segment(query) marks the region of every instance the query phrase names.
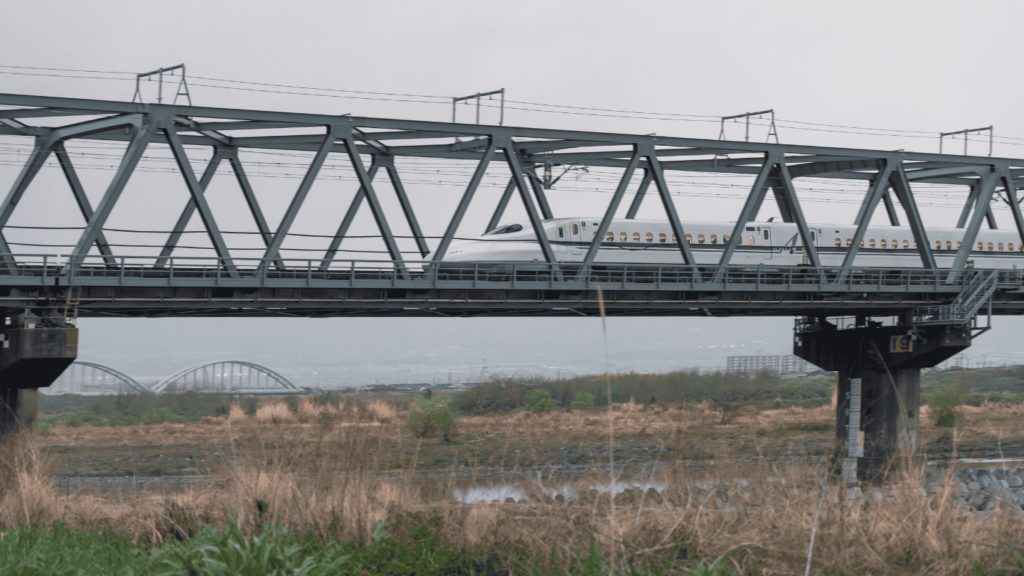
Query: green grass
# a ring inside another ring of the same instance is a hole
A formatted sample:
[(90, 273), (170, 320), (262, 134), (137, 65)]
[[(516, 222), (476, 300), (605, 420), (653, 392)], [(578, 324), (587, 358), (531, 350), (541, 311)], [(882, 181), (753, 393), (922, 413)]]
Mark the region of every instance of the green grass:
[(296, 536), (280, 525), (265, 524), (260, 535), (245, 537), (231, 518), (225, 532), (209, 527), (200, 529), (190, 538), (180, 541), (169, 537), (162, 545), (135, 544), (114, 532), (89, 532), (56, 526), (52, 531), (31, 527), (7, 531), (0, 541), (0, 576), (180, 575), (187, 574), (199, 576), (244, 575), (250, 576), (279, 575), (325, 576), (330, 575), (497, 575), (513, 574), (594, 576), (612, 574), (619, 576), (640, 576), (670, 574), (722, 576), (734, 573), (723, 566), (727, 556), (705, 563), (695, 561), (689, 568), (678, 561), (682, 544), (668, 551), (663, 558), (646, 565), (630, 565), (627, 571), (614, 566), (593, 540), (588, 549), (574, 552), (568, 569), (547, 558), (534, 561), (513, 550), (502, 554), (486, 550), (461, 550), (443, 544), (436, 533), (440, 519), (434, 518), (416, 526), (401, 538), (389, 537), (387, 525), (379, 524), (369, 542), (322, 542), (310, 534)]

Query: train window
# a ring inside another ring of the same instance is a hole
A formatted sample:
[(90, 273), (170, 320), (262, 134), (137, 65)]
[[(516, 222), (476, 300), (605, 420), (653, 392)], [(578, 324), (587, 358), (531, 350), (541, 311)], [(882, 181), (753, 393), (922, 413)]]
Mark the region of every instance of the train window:
[(903, 249), (908, 249), (909, 247), (909, 242), (906, 240), (904, 240), (903, 243)]
[(769, 233), (768, 229), (765, 229), (764, 232), (764, 239), (767, 240), (769, 239)]
[(840, 248), (842, 243), (841, 240), (842, 239), (837, 238), (835, 240), (835, 247)]
[(747, 241), (748, 245), (754, 245), (755, 243), (755, 239), (753, 235), (748, 235)]
[(993, 250), (993, 244), (994, 243), (990, 242), (988, 244), (988, 250), (991, 251)]
[(977, 250), (980, 250), (978, 251), (985, 249), (983, 248), (983, 244), (982, 242), (978, 242), (977, 246)]
[(697, 240), (699, 241), (697, 242), (702, 244), (705, 242), (705, 238), (703, 234), (698, 234)]
[(936, 240), (935, 243), (935, 248), (936, 250), (940, 250), (941, 248), (941, 241)]
[(638, 232), (634, 232), (632, 236), (633, 240), (633, 242), (640, 242), (640, 235)]
[(849, 237), (846, 241), (846, 245), (847, 247), (851, 247), (852, 245), (852, 239), (850, 238)]
[(723, 235), (723, 242), (724, 244), (729, 243), (730, 239), (730, 236), (728, 235)]
[(885, 239), (881, 239), (880, 242), (880, 248), (886, 248), (887, 246), (887, 242)]
[(1001, 242), (997, 244), (998, 251), (1003, 251), (1003, 243)]
[(664, 233), (660, 233), (659, 236), (659, 242), (661, 243), (665, 243), (666, 241), (666, 234)]
[(1024, 251), (1024, 243), (1018, 243), (1018, 252)]
[(811, 231), (811, 240), (814, 241), (816, 240), (815, 232), (813, 231)]
[(952, 250), (952, 245), (951, 241), (946, 241), (945, 246), (947, 251), (948, 250)]
[(559, 238), (564, 238), (564, 227), (560, 226), (558, 228), (558, 234)]
[(614, 242), (614, 232), (607, 232), (606, 237), (606, 241), (609, 242)]
[(870, 239), (869, 242), (869, 247), (871, 248), (875, 248), (876, 244), (875, 240), (874, 239)]
[(894, 239), (891, 243), (892, 248), (896, 249), (896, 248), (900, 247), (898, 245), (898, 241)]
[(915, 251), (918, 247), (916, 240), (913, 243), (913, 249), (915, 249)]
[(956, 247), (958, 251), (961, 247), (961, 241), (957, 241), (956, 243)]
[(622, 242), (626, 242), (627, 240), (627, 233), (625, 232), (621, 232), (619, 235), (619, 241)]
[(713, 244), (717, 244), (717, 239), (718, 241), (717, 235), (713, 234), (711, 235), (710, 236), (710, 242)]
[(593, 234), (592, 238), (595, 238), (596, 240), (597, 235), (597, 231), (594, 231)]
[(647, 234), (646, 232), (645, 238), (646, 242), (653, 242), (653, 240), (654, 238), (652, 233), (648, 232)]
[(579, 233), (579, 227), (577, 223), (572, 223), (572, 234), (574, 235), (578, 235)]
[(864, 240), (861, 240), (859, 247), (860, 248), (864, 248)]

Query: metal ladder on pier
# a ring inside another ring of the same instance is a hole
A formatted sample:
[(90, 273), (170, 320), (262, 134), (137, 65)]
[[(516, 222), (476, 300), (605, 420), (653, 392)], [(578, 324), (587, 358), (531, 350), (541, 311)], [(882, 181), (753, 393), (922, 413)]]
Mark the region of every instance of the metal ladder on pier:
[(987, 303), (991, 317), (991, 302), (998, 286), (998, 272), (993, 270), (982, 270), (974, 273), (954, 300), (948, 305), (928, 306), (913, 310), (911, 324), (916, 325), (940, 325), (944, 324), (962, 326), (970, 325), (975, 328), (977, 314)]

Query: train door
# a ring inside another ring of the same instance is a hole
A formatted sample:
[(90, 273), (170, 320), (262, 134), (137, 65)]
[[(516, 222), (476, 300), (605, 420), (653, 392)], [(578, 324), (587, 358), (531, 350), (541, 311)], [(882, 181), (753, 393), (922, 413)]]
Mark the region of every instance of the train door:
[(770, 228), (766, 227), (759, 227), (759, 233), (761, 236), (760, 241), (763, 241), (767, 248), (763, 253), (765, 260), (771, 260), (774, 250), (772, 244), (772, 240)]
[(577, 255), (581, 255), (583, 251), (581, 229), (581, 223), (576, 221), (571, 221), (569, 228), (569, 239), (571, 243), (571, 253)]

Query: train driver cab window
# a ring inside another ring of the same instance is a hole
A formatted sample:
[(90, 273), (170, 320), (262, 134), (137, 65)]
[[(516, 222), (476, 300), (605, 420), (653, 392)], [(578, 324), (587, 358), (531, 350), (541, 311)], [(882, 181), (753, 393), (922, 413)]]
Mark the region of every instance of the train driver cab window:
[(755, 239), (753, 235), (748, 235), (747, 242), (748, 245), (754, 245), (755, 243)]
[(577, 223), (572, 223), (571, 228), (572, 226), (572, 234), (574, 235), (578, 235), (579, 233), (579, 227)]
[(633, 240), (633, 242), (640, 242), (640, 235), (638, 232), (634, 232), (632, 236)]
[(835, 247), (839, 248), (840, 246), (841, 248), (841, 239), (837, 238), (835, 240)]
[(564, 238), (564, 228), (563, 226), (559, 226), (558, 229), (558, 237), (560, 238)]
[(622, 242), (626, 242), (627, 240), (627, 233), (625, 232), (621, 232), (619, 236), (619, 241)]
[(698, 236), (697, 238), (699, 243), (703, 244), (705, 242), (705, 238), (703, 234), (698, 234)]
[(881, 239), (880, 242), (880, 248), (886, 248), (887, 246), (887, 242), (885, 239)]
[(874, 239), (870, 239), (869, 242), (869, 247), (871, 248), (875, 248), (876, 244), (875, 240)]
[(712, 244), (717, 244), (717, 236), (713, 234), (711, 235), (710, 236), (710, 240)]
[(661, 243), (665, 243), (666, 241), (666, 234), (664, 233), (660, 233), (659, 236), (659, 242)]
[(991, 251), (993, 250), (993, 244), (994, 243), (990, 242), (988, 244), (988, 250)]
[(909, 247), (909, 242), (906, 240), (904, 240), (902, 245), (903, 249), (908, 249)]
[(997, 244), (998, 251), (1003, 251), (1003, 243), (1001, 242)]
[(653, 238), (654, 238), (652, 233), (648, 232), (647, 234), (646, 232), (646, 242), (650, 243), (653, 242)]
[(846, 241), (846, 247), (848, 247), (848, 248), (852, 246), (852, 238), (848, 238)]
[(614, 242), (614, 232), (607, 232), (606, 237), (606, 241), (609, 242)]

